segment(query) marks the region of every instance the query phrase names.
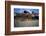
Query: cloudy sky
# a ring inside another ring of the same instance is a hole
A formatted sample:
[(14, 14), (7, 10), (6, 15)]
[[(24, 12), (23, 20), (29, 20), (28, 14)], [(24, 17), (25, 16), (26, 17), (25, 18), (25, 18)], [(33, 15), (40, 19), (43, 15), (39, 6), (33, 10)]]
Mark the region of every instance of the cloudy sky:
[(14, 12), (17, 13), (23, 13), (25, 10), (29, 12), (30, 13), (32, 13), (32, 11), (35, 13), (39, 13), (39, 9), (33, 9), (21, 8), (14, 8)]

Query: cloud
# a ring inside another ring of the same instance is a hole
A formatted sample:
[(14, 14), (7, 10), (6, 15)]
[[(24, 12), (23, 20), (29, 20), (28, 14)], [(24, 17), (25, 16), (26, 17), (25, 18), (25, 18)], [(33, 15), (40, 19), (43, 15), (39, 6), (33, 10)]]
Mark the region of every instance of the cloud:
[(14, 8), (14, 12), (19, 13), (23, 13), (25, 10), (29, 12), (30, 13), (32, 13), (32, 11), (35, 13), (39, 13), (39, 9), (31, 9), (19, 8)]

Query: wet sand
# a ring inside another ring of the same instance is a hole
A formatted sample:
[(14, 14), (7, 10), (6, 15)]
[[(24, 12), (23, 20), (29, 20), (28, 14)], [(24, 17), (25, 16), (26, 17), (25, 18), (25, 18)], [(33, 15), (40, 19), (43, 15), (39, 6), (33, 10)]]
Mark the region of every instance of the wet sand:
[(35, 27), (39, 26), (39, 20), (34, 19), (36, 20), (32, 19), (22, 18), (17, 18), (15, 19), (14, 20), (14, 27)]

